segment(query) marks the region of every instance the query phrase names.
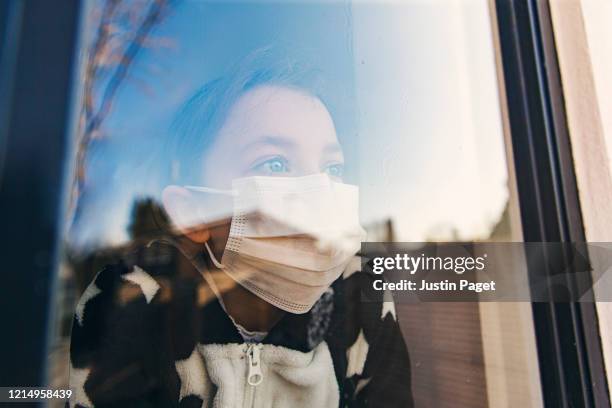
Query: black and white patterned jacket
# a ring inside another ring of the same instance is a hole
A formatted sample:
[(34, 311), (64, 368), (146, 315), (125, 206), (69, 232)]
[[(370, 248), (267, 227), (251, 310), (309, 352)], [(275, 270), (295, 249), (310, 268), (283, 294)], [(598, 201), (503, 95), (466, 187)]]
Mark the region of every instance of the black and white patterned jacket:
[(286, 314), (260, 343), (263, 378), (260, 385), (252, 386), (245, 381), (248, 351), (239, 333), (210, 290), (191, 260), (173, 246), (166, 243), (155, 243), (134, 259), (125, 260), (100, 271), (81, 296), (74, 316), (70, 353), (70, 384), (74, 391), (70, 406), (94, 407), (286, 407), (413, 407), (410, 383), (410, 363), (393, 302), (361, 302), (361, 287), (370, 286), (373, 276), (361, 270), (358, 257), (306, 315)]

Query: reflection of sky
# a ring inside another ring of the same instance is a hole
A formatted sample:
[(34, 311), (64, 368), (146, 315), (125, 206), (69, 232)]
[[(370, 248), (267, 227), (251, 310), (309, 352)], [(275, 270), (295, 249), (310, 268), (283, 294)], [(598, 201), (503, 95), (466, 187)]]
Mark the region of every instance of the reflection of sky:
[[(274, 43), (316, 54), (318, 63), (327, 76), (326, 93), (331, 96), (330, 107), (343, 134), (348, 154), (358, 153), (359, 181), (362, 192), (362, 218), (365, 224), (392, 217), (402, 240), (420, 240), (438, 224), (451, 224), (467, 237), (482, 234), (499, 216), (506, 199), (506, 179), (490, 30), (485, 1), (446, 1), (437, 2), (380, 3), (359, 2), (351, 6), (341, 2), (293, 3), (288, 4), (187, 1), (181, 3), (156, 31), (156, 35), (169, 38), (177, 45), (171, 49), (144, 50), (131, 71), (131, 78), (119, 93), (113, 111), (105, 125), (107, 137), (92, 148), (88, 173), (96, 192), (86, 199), (76, 236), (78, 242), (93, 241), (117, 242), (126, 238), (125, 227), (134, 197), (146, 195), (156, 195), (164, 182), (160, 148), (176, 108), (200, 85), (219, 74), (241, 56), (255, 48)], [(353, 117), (341, 101), (351, 100), (357, 112), (359, 141), (354, 140)]]
[(391, 216), (399, 232), (398, 239), (421, 241), (437, 230), (455, 228), (464, 239), (483, 237), (498, 219), (507, 199), (506, 174), (492, 41), (488, 12), (485, 1), (446, 0), (437, 2), (409, 2), (404, 6), (357, 6), (354, 11), (357, 94), (359, 105), (360, 130), (364, 136), (361, 150), (370, 157), (361, 168), (362, 199), (362, 217), (365, 222)]

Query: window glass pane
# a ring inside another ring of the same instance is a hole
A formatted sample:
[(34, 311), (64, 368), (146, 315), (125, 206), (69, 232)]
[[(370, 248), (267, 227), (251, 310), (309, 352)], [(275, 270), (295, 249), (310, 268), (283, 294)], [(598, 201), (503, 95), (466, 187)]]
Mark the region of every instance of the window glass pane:
[(339, 405), (468, 407), (501, 406), (542, 406), (530, 303), (435, 302), (386, 304), (361, 302), (359, 287), (368, 279), (360, 269), (359, 242), (400, 242), (521, 241), (520, 222), (502, 110), (491, 10), (486, 0), (311, 2), (138, 1), (125, 3), (102, 0), (90, 4), (85, 27), (82, 110), (70, 222), (67, 228), (54, 344), (52, 382), (58, 386), (71, 383), (81, 404), (146, 398), (170, 403), (185, 398), (211, 403), (265, 406), (272, 400), (284, 407), (307, 399), (314, 407)]

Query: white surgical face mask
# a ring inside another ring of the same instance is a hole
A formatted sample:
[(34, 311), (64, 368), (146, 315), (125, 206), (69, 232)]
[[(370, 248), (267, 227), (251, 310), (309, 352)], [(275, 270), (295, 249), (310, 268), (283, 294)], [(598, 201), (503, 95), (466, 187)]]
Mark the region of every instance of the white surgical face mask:
[(293, 313), (307, 313), (326, 290), (342, 273), (347, 264), (358, 250), (365, 234), (358, 221), (358, 187), (332, 181), (326, 173), (300, 177), (251, 177), (234, 180), (232, 191), (228, 192), (198, 187), (186, 187), (190, 189), (208, 193), (232, 194), (233, 198), (233, 213), (228, 240), (220, 263), (214, 256), (210, 248), (206, 246), (213, 262), (246, 289), (280, 309)]

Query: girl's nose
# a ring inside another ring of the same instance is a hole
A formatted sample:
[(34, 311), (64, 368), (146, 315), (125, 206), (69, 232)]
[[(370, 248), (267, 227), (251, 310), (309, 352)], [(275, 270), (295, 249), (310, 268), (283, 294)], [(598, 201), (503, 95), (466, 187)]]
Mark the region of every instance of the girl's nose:
[(319, 157), (312, 157), (313, 155), (309, 155), (310, 157), (304, 157), (300, 158), (297, 162), (293, 172), (296, 177), (304, 176), (321, 173), (322, 171), (318, 158)]

